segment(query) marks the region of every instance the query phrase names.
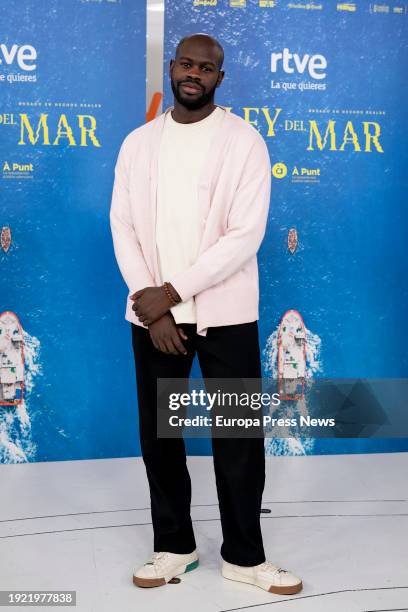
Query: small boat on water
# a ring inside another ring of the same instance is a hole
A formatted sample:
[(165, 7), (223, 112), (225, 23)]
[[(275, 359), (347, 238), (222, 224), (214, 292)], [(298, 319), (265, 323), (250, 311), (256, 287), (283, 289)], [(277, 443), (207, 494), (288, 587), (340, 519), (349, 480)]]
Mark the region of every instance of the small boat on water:
[(302, 317), (298, 311), (294, 310), (287, 310), (283, 316), (280, 323), (278, 333), (278, 390), (281, 400), (301, 400), (304, 396), (304, 390), (306, 371), (306, 335), (305, 326)]
[(0, 316), (0, 406), (12, 406), (20, 404), (23, 400), (24, 388), (24, 350), (23, 331), (19, 320), (16, 314), (10, 311), (5, 311)]
[(7, 253), (10, 247), (11, 243), (11, 231), (10, 227), (6, 226), (3, 226), (0, 233), (0, 243), (1, 247), (5, 253)]
[(287, 241), (288, 247), (289, 252), (293, 255), (297, 249), (298, 245), (298, 237), (297, 230), (294, 228), (290, 228), (292, 229), (289, 229)]

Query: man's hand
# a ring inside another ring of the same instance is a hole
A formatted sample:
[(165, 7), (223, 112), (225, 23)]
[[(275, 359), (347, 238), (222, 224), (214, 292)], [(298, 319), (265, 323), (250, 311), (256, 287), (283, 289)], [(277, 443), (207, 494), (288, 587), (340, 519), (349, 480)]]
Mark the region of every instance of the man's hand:
[(171, 313), (166, 313), (153, 323), (149, 325), (149, 333), (155, 348), (167, 354), (172, 354), (177, 355), (182, 354), (186, 355), (187, 351), (182, 343), (181, 338), (185, 340), (188, 338), (181, 327), (177, 327), (173, 317)]
[[(143, 324), (148, 326), (157, 320), (167, 312), (174, 305), (170, 300), (167, 295), (164, 287), (147, 287), (136, 292), (129, 298), (134, 301), (132, 308), (136, 315)], [(171, 294), (177, 299), (181, 300), (177, 293), (171, 285)]]

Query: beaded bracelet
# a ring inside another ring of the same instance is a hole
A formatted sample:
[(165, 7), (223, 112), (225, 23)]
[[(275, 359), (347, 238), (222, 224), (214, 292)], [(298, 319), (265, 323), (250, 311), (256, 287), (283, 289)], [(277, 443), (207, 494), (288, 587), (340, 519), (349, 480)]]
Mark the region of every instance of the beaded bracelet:
[(170, 301), (175, 305), (177, 305), (178, 302), (175, 300), (168, 286), (169, 284), (168, 282), (164, 282), (163, 285), (163, 286)]

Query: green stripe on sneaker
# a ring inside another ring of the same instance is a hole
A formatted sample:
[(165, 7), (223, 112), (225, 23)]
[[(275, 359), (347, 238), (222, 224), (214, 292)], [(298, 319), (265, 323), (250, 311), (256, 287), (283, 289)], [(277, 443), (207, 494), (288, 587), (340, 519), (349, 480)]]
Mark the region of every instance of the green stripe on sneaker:
[(199, 560), (195, 560), (197, 561), (192, 562), (186, 566), (185, 572), (188, 572), (198, 567), (199, 563)]

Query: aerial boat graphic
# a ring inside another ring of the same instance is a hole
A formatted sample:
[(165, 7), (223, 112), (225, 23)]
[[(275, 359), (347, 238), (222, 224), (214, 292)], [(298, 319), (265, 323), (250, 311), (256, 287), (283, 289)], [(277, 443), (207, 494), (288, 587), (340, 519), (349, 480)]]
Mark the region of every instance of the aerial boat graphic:
[(0, 316), (0, 405), (7, 406), (14, 406), (22, 403), (24, 390), (24, 359), (23, 330), (17, 315), (10, 311), (5, 311)]
[(1, 247), (5, 253), (7, 253), (10, 247), (11, 243), (11, 231), (10, 227), (6, 226), (3, 226), (1, 230), (0, 237), (0, 241)]
[(281, 400), (298, 400), (303, 399), (306, 373), (306, 332), (303, 320), (299, 312), (295, 310), (288, 310), (283, 316), (278, 329), (278, 390)]
[(288, 240), (287, 238), (288, 249), (292, 255), (294, 254), (297, 248), (298, 244), (298, 237), (297, 230), (294, 228), (290, 228), (288, 234)]

